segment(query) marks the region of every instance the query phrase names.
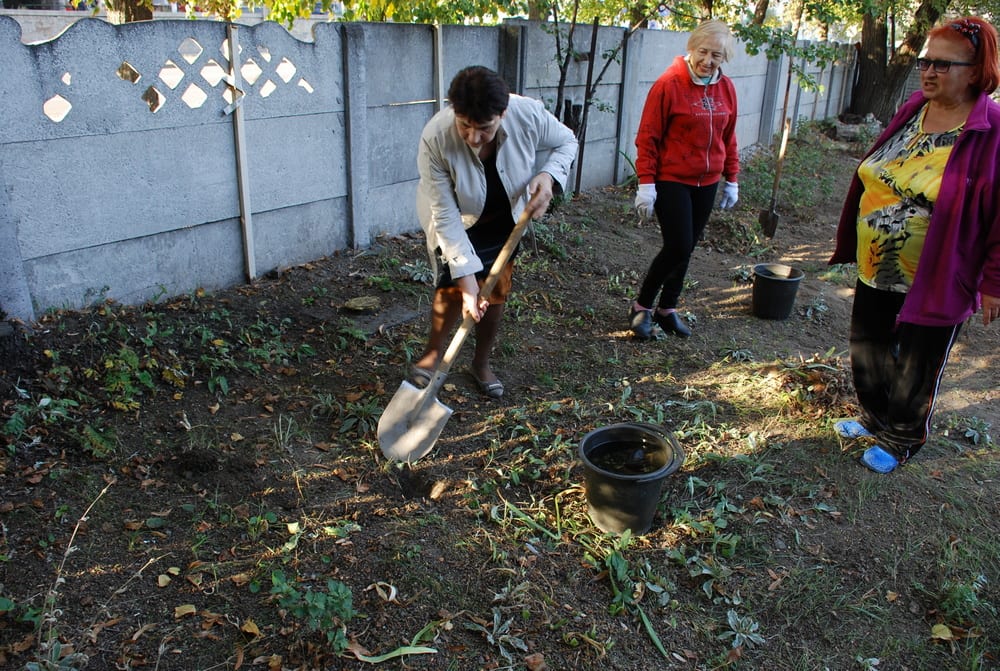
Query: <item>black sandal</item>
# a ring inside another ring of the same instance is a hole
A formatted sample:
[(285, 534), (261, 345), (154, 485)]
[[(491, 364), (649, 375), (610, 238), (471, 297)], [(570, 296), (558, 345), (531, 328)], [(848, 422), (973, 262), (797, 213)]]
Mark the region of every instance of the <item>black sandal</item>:
[(500, 399), (503, 395), (505, 390), (502, 382), (498, 380), (491, 382), (487, 382), (480, 379), (474, 372), (470, 370), (470, 374), (475, 381), (481, 393), (486, 396), (493, 399)]

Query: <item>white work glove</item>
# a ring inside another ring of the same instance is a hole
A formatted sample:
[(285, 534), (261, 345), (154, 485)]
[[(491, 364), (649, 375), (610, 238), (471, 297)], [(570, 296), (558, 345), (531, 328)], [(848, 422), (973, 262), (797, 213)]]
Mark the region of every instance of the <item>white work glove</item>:
[(723, 190), (719, 204), (720, 209), (729, 209), (735, 206), (738, 200), (739, 185), (735, 182), (730, 182), (726, 181)]
[(639, 184), (637, 194), (635, 200), (635, 207), (640, 216), (644, 219), (653, 219), (655, 216), (654, 206), (656, 198), (656, 188), (655, 184)]

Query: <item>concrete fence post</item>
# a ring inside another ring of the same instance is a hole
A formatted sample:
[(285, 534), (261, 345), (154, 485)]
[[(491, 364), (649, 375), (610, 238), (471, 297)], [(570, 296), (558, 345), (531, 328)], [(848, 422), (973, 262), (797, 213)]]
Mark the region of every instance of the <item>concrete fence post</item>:
[(634, 139), (631, 135), (631, 129), (638, 126), (636, 119), (640, 117), (645, 101), (639, 96), (639, 66), (643, 53), (643, 32), (639, 31), (628, 36), (622, 51), (622, 83), (619, 91), (618, 110), (617, 139), (614, 175), (618, 184), (629, 178), (633, 168), (625, 159), (633, 153)]
[[(242, 105), (245, 93), (237, 57), (233, 57), (230, 62), (230, 75), (232, 82), (234, 100), (226, 111), (231, 113), (235, 140), (235, 162), (237, 173), (241, 228), (243, 241), (244, 267), (247, 280), (252, 282), (257, 276), (254, 237), (250, 197), (248, 161), (245, 134), (245, 119)], [(237, 25), (230, 22), (227, 26), (227, 39), (230, 54), (238, 55), (240, 51)]]
[[(9, 316), (32, 322), (35, 318), (31, 297), (17, 236), (16, 223), (11, 213), (6, 190), (0, 188), (0, 310)], [(0, 174), (0, 183), (4, 182)]]
[(344, 80), (344, 96), (346, 113), (345, 130), (346, 137), (348, 200), (349, 223), (348, 228), (351, 247), (355, 249), (363, 249), (370, 246), (372, 228), (369, 219), (368, 195), (370, 187), (368, 167), (368, 143), (366, 130), (368, 122), (366, 72), (366, 33), (363, 25), (354, 23), (344, 23), (342, 32)]
[(777, 104), (779, 94), (783, 92), (783, 87), (778, 83), (782, 81), (780, 75), (784, 70), (783, 66), (787, 57), (783, 55), (776, 59), (767, 61), (767, 68), (765, 77), (764, 92), (760, 117), (760, 123), (758, 135), (758, 143), (765, 146), (770, 146), (775, 130), (775, 119), (777, 115)]

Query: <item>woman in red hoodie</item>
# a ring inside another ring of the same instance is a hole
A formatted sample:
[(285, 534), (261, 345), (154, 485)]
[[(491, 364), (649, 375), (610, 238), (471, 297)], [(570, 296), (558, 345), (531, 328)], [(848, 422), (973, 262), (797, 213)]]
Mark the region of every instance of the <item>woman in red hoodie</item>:
[(667, 332), (686, 338), (691, 332), (676, 310), (693, 248), (703, 232), (715, 200), (720, 181), (725, 178), (719, 206), (727, 210), (737, 203), (739, 162), (735, 128), (737, 117), (737, 99), (732, 81), (722, 74), (720, 67), (735, 55), (734, 39), (727, 24), (711, 19), (699, 25), (689, 36), (686, 56), (678, 56), (666, 71), (656, 80), (647, 95), (635, 143), (637, 148), (636, 168), (639, 184), (635, 205), (641, 217), (650, 219), (655, 215), (660, 224), (663, 246), (651, 263), (638, 296), (630, 307), (629, 324), (635, 336), (643, 340), (651, 338), (653, 322)]

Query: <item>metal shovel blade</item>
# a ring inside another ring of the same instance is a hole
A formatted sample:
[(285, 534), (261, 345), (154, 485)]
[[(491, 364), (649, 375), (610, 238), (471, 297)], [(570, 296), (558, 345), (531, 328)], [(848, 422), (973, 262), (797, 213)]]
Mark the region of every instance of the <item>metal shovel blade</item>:
[(766, 237), (771, 238), (774, 236), (780, 217), (773, 207), (768, 210), (762, 210), (759, 215), (758, 221), (763, 233)]
[(382, 453), (389, 459), (412, 463), (424, 456), (433, 448), (453, 411), (436, 397), (430, 386), (420, 389), (404, 380), (383, 412), (378, 422), (377, 435)]

